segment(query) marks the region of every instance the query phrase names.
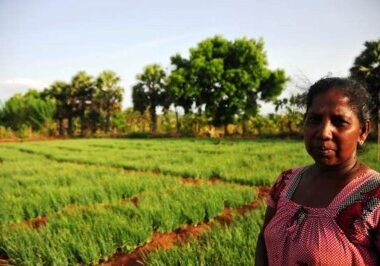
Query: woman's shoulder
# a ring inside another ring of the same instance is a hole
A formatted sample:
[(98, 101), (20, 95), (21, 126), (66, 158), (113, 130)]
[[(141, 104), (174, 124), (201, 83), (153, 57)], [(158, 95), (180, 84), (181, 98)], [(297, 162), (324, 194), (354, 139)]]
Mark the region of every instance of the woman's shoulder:
[(277, 178), (275, 182), (271, 188), (267, 200), (268, 206), (273, 207), (276, 205), (283, 192), (286, 191), (290, 184), (292, 184), (294, 179), (300, 174), (308, 168), (310, 166), (305, 166), (301, 167), (297, 167), (286, 170), (282, 172), (281, 173)]
[(370, 228), (374, 229), (375, 228), (379, 229), (380, 217), (380, 173), (368, 167), (359, 175), (356, 188), (352, 189), (351, 193), (341, 202), (337, 209), (336, 220), (338, 225), (346, 235), (350, 239), (356, 235), (356, 231), (363, 232), (367, 230), (357, 230), (357, 227)]
[(273, 186), (273, 187), (277, 187), (278, 186), (282, 183), (289, 183), (289, 181), (293, 179), (310, 167), (310, 165), (306, 165), (308, 166), (297, 167), (286, 170), (281, 172), (279, 176), (277, 178)]

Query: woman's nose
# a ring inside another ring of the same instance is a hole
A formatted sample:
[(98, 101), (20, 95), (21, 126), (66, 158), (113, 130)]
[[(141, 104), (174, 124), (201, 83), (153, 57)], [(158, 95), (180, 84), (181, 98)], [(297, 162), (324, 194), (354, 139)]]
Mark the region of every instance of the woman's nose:
[(318, 129), (317, 137), (324, 140), (327, 139), (331, 139), (332, 137), (332, 126), (330, 122), (329, 121), (325, 121), (321, 123)]

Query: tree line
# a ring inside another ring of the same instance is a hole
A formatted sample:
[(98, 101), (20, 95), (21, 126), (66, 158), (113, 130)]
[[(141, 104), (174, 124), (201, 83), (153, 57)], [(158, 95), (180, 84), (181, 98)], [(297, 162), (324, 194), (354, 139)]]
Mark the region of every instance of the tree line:
[[(170, 65), (167, 71), (159, 64), (148, 64), (136, 77), (137, 83), (132, 86), (133, 109), (122, 110), (123, 89), (119, 84), (121, 79), (115, 72), (108, 70), (101, 72), (97, 77), (93, 77), (84, 71), (80, 71), (73, 76), (70, 82), (56, 81), (43, 91), (31, 90), (24, 94), (16, 94), (0, 106), (0, 125), (18, 131), (26, 127), (36, 131), (49, 131), (45, 134), (54, 135), (56, 131), (60, 136), (77, 134), (84, 135), (95, 134), (100, 131), (107, 134), (113, 129), (123, 132), (128, 131), (144, 131), (148, 128), (151, 133), (157, 133), (158, 125), (166, 131), (172, 131), (174, 126), (177, 133), (192, 131), (200, 132), (202, 126), (224, 127), (224, 134), (228, 133), (228, 126), (232, 124), (239, 126), (239, 134), (260, 134), (264, 132), (285, 132), (299, 134), (302, 130), (302, 109), (304, 105), (305, 91), (287, 98), (278, 99), (289, 79), (283, 69), (269, 69), (263, 39), (238, 38), (231, 41), (219, 35), (206, 39), (189, 49), (189, 57), (184, 57), (177, 53), (170, 58)], [(365, 48), (355, 61), (350, 71), (350, 77), (363, 81), (367, 86), (372, 96), (377, 110), (374, 114), (379, 115), (380, 97), (380, 40), (365, 43)], [(285, 112), (281, 115), (273, 114), (267, 117), (259, 115), (260, 101), (273, 102), (277, 110), (281, 109)]]
[(0, 120), (1, 124), (12, 129), (17, 131), (25, 127), (29, 127), (37, 131), (48, 127), (56, 121), (58, 132), (60, 136), (66, 135), (73, 136), (75, 124), (78, 124), (80, 129), (80, 135), (85, 135), (87, 131), (95, 134), (101, 128), (105, 133), (110, 131), (112, 117), (116, 111), (121, 111), (121, 106), (123, 93), (123, 89), (119, 86), (120, 78), (116, 73), (110, 70), (102, 71), (95, 79), (84, 71), (80, 71), (72, 77), (71, 82), (60, 81), (56, 81), (47, 88), (40, 92), (36, 90), (30, 90), (25, 94), (16, 94), (3, 104), (0, 113)]

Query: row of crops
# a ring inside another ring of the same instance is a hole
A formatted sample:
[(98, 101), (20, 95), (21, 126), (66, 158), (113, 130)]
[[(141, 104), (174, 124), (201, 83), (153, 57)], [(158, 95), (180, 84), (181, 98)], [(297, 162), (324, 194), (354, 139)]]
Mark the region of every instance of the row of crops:
[[(227, 207), (236, 208), (257, 199), (257, 189), (254, 185), (270, 184), (279, 172), (288, 168), (309, 163), (310, 159), (303, 150), (303, 143), (294, 141), (234, 141), (188, 140), (127, 140), (92, 139), (42, 142), (0, 144), (0, 259), (5, 259), (8, 263), (18, 265), (94, 265), (107, 261), (116, 253), (128, 253), (150, 241), (154, 232), (170, 232), (187, 225), (193, 225), (213, 220)], [(169, 250), (160, 250), (144, 255), (145, 263), (149, 265), (197, 265), (212, 264), (235, 265), (237, 259), (243, 265), (250, 265), (254, 257), (254, 247), (261, 223), (263, 209), (244, 215), (238, 215), (230, 227), (216, 226), (198, 239), (192, 239), (187, 243)], [(373, 149), (362, 157), (368, 163), (376, 166), (376, 162), (370, 160), (374, 153)], [(196, 182), (184, 182), (185, 177), (202, 181)], [(215, 183), (206, 181), (215, 179), (222, 180)]]
[(237, 182), (242, 184), (257, 185), (270, 184), (273, 179), (281, 171), (291, 166), (301, 165), (311, 161), (303, 150), (303, 143), (294, 141), (282, 142), (260, 141), (256, 142), (248, 141), (240, 141), (236, 142), (230, 141), (188, 140), (124, 140), (94, 139), (92, 140), (81, 140), (46, 142), (42, 144), (37, 142), (22, 145), (16, 144), (6, 144), (8, 148), (17, 149), (25, 153), (39, 155), (57, 162), (68, 162), (92, 165), (123, 168), (129, 170), (135, 170), (158, 171), (164, 174), (178, 176), (211, 178), (216, 177), (229, 182)]
[(145, 263), (149, 265), (203, 265), (254, 265), (256, 242), (261, 229), (264, 211), (264, 207), (255, 211), (242, 216), (236, 216), (234, 222), (228, 226), (218, 225), (210, 231), (204, 234), (198, 239), (194, 238), (184, 245), (177, 246), (169, 250), (164, 250), (160, 249), (154, 252), (147, 254), (144, 258)]

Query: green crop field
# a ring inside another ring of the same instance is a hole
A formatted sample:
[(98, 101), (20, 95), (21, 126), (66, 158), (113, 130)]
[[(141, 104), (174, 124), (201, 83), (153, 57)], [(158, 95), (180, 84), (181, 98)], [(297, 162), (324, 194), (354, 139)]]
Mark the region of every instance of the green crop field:
[[(96, 265), (110, 260), (114, 254), (126, 254), (151, 241), (154, 232), (169, 233), (186, 226), (207, 223), (216, 219), (225, 208), (236, 209), (257, 199), (258, 195), (257, 186), (270, 185), (281, 171), (313, 162), (305, 152), (301, 141), (279, 140), (234, 141), (224, 140), (168, 139), (142, 140), (120, 139), (85, 139), (74, 140), (15, 143), (4, 143), (0, 145), (0, 263), (19, 265)], [(142, 258), (146, 265), (251, 265), (254, 258), (255, 243), (262, 221), (264, 206), (243, 215), (233, 211), (233, 221), (227, 225), (215, 223), (208, 231), (168, 250), (160, 249), (144, 254)], [(374, 144), (368, 146), (369, 150), (361, 156), (363, 161), (379, 171)], [(198, 182), (187, 182), (194, 179)]]

